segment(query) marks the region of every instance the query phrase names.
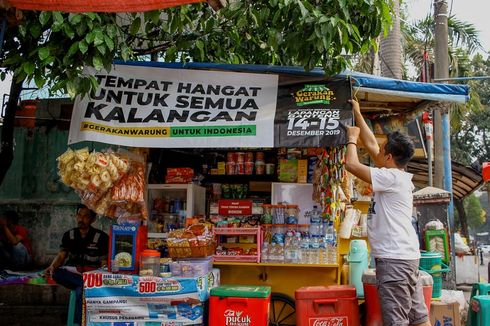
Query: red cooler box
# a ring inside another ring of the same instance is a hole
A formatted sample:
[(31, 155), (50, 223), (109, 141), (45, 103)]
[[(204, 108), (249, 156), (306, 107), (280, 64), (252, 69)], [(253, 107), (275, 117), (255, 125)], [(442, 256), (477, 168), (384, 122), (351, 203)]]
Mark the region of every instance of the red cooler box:
[(300, 288), (295, 291), (296, 307), (296, 322), (297, 326), (318, 326), (322, 325), (329, 326), (359, 326), (360, 322), (358, 302), (356, 295), (356, 290), (354, 286), (344, 285), (333, 285), (331, 286), (313, 286)]
[[(365, 326), (383, 326), (380, 302), (376, 286), (376, 278), (375, 269), (369, 269), (363, 272), (362, 280), (364, 289), (365, 303), (366, 310), (365, 313)], [(433, 281), (431, 275), (423, 271), (419, 271), (419, 277), (422, 283), (425, 302), (429, 313), (432, 295)]]
[(212, 289), (211, 288), (209, 304), (209, 326), (268, 326), (270, 301), (271, 293), (271, 288), (267, 286), (251, 286), (229, 285), (223, 285)]

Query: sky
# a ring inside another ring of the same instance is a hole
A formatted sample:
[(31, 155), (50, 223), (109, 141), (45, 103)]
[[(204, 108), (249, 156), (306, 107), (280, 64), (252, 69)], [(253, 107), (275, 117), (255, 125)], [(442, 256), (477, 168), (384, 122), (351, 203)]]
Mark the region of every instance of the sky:
[[(490, 0), (447, 0), (448, 8), (448, 12), (453, 15), (454, 15), (461, 21), (472, 23), (479, 32), (480, 42), (486, 51), (490, 51), (490, 24), (488, 24), (490, 8)], [(424, 18), (429, 13), (433, 16), (433, 0), (404, 0), (408, 14), (408, 22), (413, 22), (418, 19)], [(8, 93), (10, 83), (10, 79), (0, 83), (0, 102), (4, 93)]]

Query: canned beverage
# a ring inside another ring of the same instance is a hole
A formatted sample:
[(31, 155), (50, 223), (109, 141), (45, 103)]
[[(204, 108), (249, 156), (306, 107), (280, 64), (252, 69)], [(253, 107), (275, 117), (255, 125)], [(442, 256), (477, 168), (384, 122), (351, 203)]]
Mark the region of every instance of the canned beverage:
[(255, 165), (254, 162), (246, 162), (244, 163), (245, 167), (245, 174), (247, 175), (251, 175), (253, 173), (254, 165)]
[(243, 152), (237, 152), (236, 155), (236, 162), (241, 163), (243, 163), (245, 160), (245, 153)]
[(233, 152), (228, 152), (227, 155), (227, 162), (233, 162), (235, 161), (234, 156), (235, 156)]
[(226, 165), (226, 174), (230, 175), (234, 175), (235, 173), (235, 163), (233, 162), (227, 162)]
[(241, 175), (245, 173), (245, 166), (243, 162), (238, 162), (237, 164), (236, 162), (235, 168), (236, 174), (237, 174)]
[(245, 162), (253, 162), (254, 160), (254, 156), (253, 152), (246, 152), (245, 157)]

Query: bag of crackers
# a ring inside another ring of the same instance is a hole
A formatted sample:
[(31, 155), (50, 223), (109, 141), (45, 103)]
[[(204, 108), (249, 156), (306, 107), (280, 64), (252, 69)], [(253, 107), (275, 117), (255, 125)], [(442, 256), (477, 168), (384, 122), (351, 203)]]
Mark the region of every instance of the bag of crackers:
[(209, 230), (211, 230), (206, 224), (195, 224), (187, 228), (170, 231), (168, 236), (167, 243), (168, 250), (170, 258), (196, 258), (207, 257), (213, 255), (216, 247), (216, 243), (214, 238), (214, 234)]
[(115, 152), (111, 151), (101, 152), (94, 151), (90, 152), (87, 147), (76, 151), (69, 149), (58, 157), (58, 168), (61, 181), (75, 190), (84, 204), (96, 213), (123, 221), (139, 220), (146, 219), (148, 214), (144, 198), (145, 172), (145, 161), (142, 156), (127, 152)]

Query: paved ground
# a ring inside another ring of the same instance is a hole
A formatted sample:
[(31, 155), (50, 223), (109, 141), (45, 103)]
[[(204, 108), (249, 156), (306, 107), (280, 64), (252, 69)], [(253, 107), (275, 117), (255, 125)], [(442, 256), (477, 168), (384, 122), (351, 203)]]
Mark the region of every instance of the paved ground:
[[(61, 286), (37, 285), (12, 285), (8, 286), (0, 286), (0, 325), (19, 326), (30, 326), (34, 325), (39, 326), (45, 325), (56, 326), (66, 325), (68, 305), (69, 292)], [(483, 265), (479, 265), (478, 271), (475, 271), (478, 275), (480, 282), (487, 282), (488, 274), (487, 267), (490, 260), (490, 254), (485, 254)], [(471, 286), (459, 286), (458, 289), (463, 291), (466, 300), (469, 301)]]
[(66, 325), (69, 296), (69, 291), (60, 286), (42, 285), (22, 285), (10, 285), (0, 286), (0, 325), (19, 326), (45, 325), (56, 326)]

